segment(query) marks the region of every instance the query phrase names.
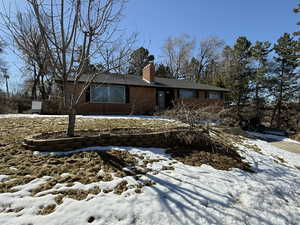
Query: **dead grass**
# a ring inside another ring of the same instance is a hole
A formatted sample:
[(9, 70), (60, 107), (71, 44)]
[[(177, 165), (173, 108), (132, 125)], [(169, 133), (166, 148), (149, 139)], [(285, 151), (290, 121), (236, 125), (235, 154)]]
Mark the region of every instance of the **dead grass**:
[(218, 139), (223, 141), (226, 142), (231, 142), (241, 144), (245, 141), (245, 137), (247, 137), (247, 134), (241, 128), (237, 127), (226, 127), (224, 128), (217, 128), (213, 129), (213, 133)]
[(292, 136), (291, 135), (291, 139), (293, 139), (300, 142), (300, 133), (296, 134)]
[(46, 207), (42, 206), (37, 214), (40, 215), (47, 215), (53, 213), (55, 210), (56, 206), (55, 204), (51, 204), (46, 206), (44, 206)]
[(63, 203), (64, 194), (63, 196), (63, 194), (60, 194), (56, 195), (54, 199), (57, 205), (58, 204), (59, 205)]
[[(63, 200), (65, 197), (70, 198), (77, 200), (82, 200), (86, 199), (89, 194), (98, 195), (101, 191), (99, 187), (95, 187), (93, 188), (88, 190), (72, 189), (61, 191), (52, 191), (51, 194), (56, 195), (55, 200), (57, 204), (59, 204), (63, 203)], [(42, 194), (41, 196), (43, 196)]]
[[(31, 192), (34, 194), (52, 187), (57, 183), (65, 183), (72, 187), (73, 182), (77, 181), (85, 184), (100, 181), (108, 181), (112, 179), (110, 173), (116, 173), (120, 178), (128, 174), (121, 169), (126, 166), (134, 166), (136, 162), (136, 156), (126, 152), (118, 151), (84, 152), (62, 157), (47, 155), (34, 155), (30, 150), (25, 150), (22, 146), (22, 142), (25, 137), (35, 134), (47, 132), (61, 131), (65, 131), (67, 127), (67, 118), (52, 118), (4, 118), (0, 119), (0, 174), (5, 174), (10, 175), (10, 180), (0, 183), (0, 193), (9, 192), (14, 192), (13, 187), (19, 185), (25, 184), (34, 179), (46, 176), (52, 176), (53, 178), (39, 188)], [(129, 128), (134, 127), (143, 129), (144, 128), (155, 130), (170, 129), (178, 127), (178, 123), (159, 120), (112, 119), (108, 120), (78, 118), (77, 121), (77, 130), (83, 130), (87, 129), (92, 130), (110, 130), (114, 128)], [(103, 176), (97, 176), (97, 173), (100, 169), (107, 173)], [(70, 173), (72, 176), (60, 177), (62, 173)], [(68, 196), (74, 196), (79, 194), (68, 194)], [(138, 169), (135, 173), (139, 173)]]
[[(76, 181), (85, 184), (96, 182), (112, 180), (111, 172), (117, 177), (122, 177), (130, 175), (138, 178), (140, 174), (144, 174), (149, 172), (148, 166), (157, 161), (144, 159), (143, 156), (139, 156), (123, 151), (112, 150), (95, 152), (97, 151), (82, 152), (67, 156), (35, 155), (29, 150), (25, 150), (22, 146), (22, 142), (25, 137), (36, 134), (48, 132), (65, 131), (67, 127), (67, 118), (2, 118), (0, 121), (0, 174), (6, 174), (10, 176), (8, 181), (0, 183), (0, 193), (17, 191), (12, 187), (28, 183), (34, 179), (46, 176), (52, 176), (46, 183), (31, 191), (33, 196), (52, 188), (58, 183), (62, 183), (71, 188)], [(144, 129), (158, 131), (173, 129), (184, 125), (171, 121), (155, 120), (113, 119), (107, 120), (78, 118), (76, 130), (111, 130), (117, 128), (129, 128)], [(172, 154), (176, 159), (190, 165), (198, 166), (202, 164), (209, 164), (218, 169), (228, 169), (234, 167), (243, 168), (241, 162), (232, 160), (232, 158), (206, 152), (196, 151), (188, 152), (188, 154), (179, 155), (176, 148)], [(122, 182), (113, 190), (107, 190), (93, 189), (85, 191), (81, 190), (55, 191), (51, 193), (56, 195), (55, 200), (57, 205), (61, 204), (65, 197), (72, 198), (78, 200), (86, 199), (89, 194), (105, 193), (112, 192), (119, 194), (127, 190), (127, 182)], [(215, 132), (216, 137), (228, 142), (227, 138), (230, 137), (232, 141), (242, 141), (241, 137), (230, 134), (227, 136), (222, 133)], [(43, 215), (54, 212), (55, 208), (52, 204), (41, 209), (40, 214)], [(140, 193), (144, 185), (153, 185), (154, 183), (149, 181), (135, 187), (135, 192)], [(162, 169), (170, 170), (175, 169), (171, 164)], [(128, 172), (121, 169), (125, 167), (134, 168)], [(137, 166), (137, 160), (143, 160), (143, 165)], [(68, 173), (70, 176), (60, 176), (64, 173)], [(99, 174), (100, 169), (105, 173)]]
[[(197, 149), (172, 149), (168, 151), (172, 156), (175, 159), (185, 164), (193, 166), (201, 166), (202, 164), (206, 164), (220, 170), (228, 170), (232, 168), (238, 168), (249, 172), (253, 172), (250, 168), (249, 164), (244, 162), (242, 158), (243, 157), (235, 157), (223, 155), (218, 153), (214, 153), (202, 151), (200, 151)], [(168, 168), (172, 170), (172, 167)]]
[(253, 144), (246, 144), (245, 142), (246, 138), (251, 138), (247, 133), (240, 128), (238, 127), (228, 127), (224, 128), (221, 128), (212, 130), (218, 139), (228, 143), (234, 143), (242, 145), (248, 149), (250, 149), (260, 154), (263, 154), (261, 150), (257, 145)]
[(117, 185), (115, 189), (114, 188), (114, 193), (116, 194), (120, 194), (127, 190), (128, 189), (127, 186), (128, 182), (125, 180), (123, 181)]
[(22, 176), (16, 175), (18, 176), (12, 176), (11, 179), (5, 182), (1, 182), (0, 185), (0, 193), (11, 192), (15, 192), (18, 190), (12, 188), (19, 185), (23, 185), (26, 184), (35, 179), (35, 177), (33, 176)]
[[(280, 164), (286, 164), (288, 162), (284, 160), (282, 157), (278, 157), (277, 155), (276, 158), (277, 160), (275, 160), (277, 163), (280, 163)], [(278, 160), (278, 161), (277, 161)]]
[(263, 155), (262, 151), (256, 144), (254, 145), (247, 144), (243, 143), (243, 146), (247, 148), (248, 149), (250, 149), (262, 155)]
[(24, 209), (23, 207), (19, 207), (15, 208), (11, 207), (11, 205), (9, 204), (5, 206), (3, 208), (3, 205), (1, 210), (0, 208), (0, 213), (10, 213), (14, 212), (12, 213), (17, 213), (23, 210)]

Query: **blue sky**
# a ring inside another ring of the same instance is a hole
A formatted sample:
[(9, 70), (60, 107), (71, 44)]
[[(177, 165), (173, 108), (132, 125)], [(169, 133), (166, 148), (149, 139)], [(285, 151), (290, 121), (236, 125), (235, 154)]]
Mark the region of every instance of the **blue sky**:
[[(136, 46), (143, 46), (149, 49), (150, 53), (155, 55), (157, 61), (162, 61), (162, 56), (161, 49), (164, 42), (168, 37), (177, 36), (185, 33), (199, 41), (211, 35), (217, 36), (231, 46), (240, 35), (246, 36), (250, 41), (263, 40), (274, 42), (285, 32), (295, 32), (298, 28), (295, 22), (300, 21), (300, 17), (292, 11), (299, 1), (295, 0), (252, 0), (250, 1), (240, 0), (142, 0), (129, 0), (120, 26), (126, 33), (139, 32), (139, 41)], [(9, 66), (9, 72), (13, 78), (12, 82), (20, 81), (20, 73), (18, 69), (21, 65), (19, 58), (15, 56), (7, 50), (7, 54), (4, 56)], [(18, 6), (21, 8), (24, 0), (17, 0)], [(12, 0), (4, 0), (4, 3), (12, 2)]]
[(131, 0), (128, 5), (126, 19), (121, 25), (130, 32), (140, 32), (141, 43), (148, 47), (151, 52), (156, 55), (161, 55), (161, 50), (164, 40), (171, 36), (177, 36), (183, 33), (186, 33), (197, 39), (203, 39), (210, 35), (215, 35), (224, 40), (228, 44), (233, 44), (237, 37), (244, 35), (251, 41), (262, 40), (276, 41), (284, 32), (294, 32), (297, 28), (296, 22), (300, 19), (299, 15), (293, 13), (292, 10), (297, 4), (297, 0), (252, 0), (250, 1), (240, 0), (153, 0), (149, 1), (143, 0)]

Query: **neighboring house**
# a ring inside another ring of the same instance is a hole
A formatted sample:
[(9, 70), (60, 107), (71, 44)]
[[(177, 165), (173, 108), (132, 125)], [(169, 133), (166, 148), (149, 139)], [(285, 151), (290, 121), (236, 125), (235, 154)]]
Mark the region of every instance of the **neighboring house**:
[(163, 110), (171, 107), (178, 102), (182, 102), (188, 104), (192, 103), (201, 105), (216, 104), (224, 105), (224, 93), (229, 90), (217, 87), (193, 82), (193, 81), (169, 79), (165, 78), (155, 77), (155, 69), (152, 63), (143, 68), (143, 76), (128, 75), (120, 74), (106, 74), (97, 76), (86, 92), (81, 98), (77, 110), (78, 114), (151, 114), (156, 111)]

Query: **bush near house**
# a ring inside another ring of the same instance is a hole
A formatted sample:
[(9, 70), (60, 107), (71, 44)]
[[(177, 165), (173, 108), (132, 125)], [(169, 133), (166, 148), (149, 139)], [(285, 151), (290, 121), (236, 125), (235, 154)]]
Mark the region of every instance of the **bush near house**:
[(16, 95), (9, 97), (0, 94), (0, 114), (15, 113), (20, 113), (29, 112), (31, 108), (31, 100), (27, 97), (20, 95)]

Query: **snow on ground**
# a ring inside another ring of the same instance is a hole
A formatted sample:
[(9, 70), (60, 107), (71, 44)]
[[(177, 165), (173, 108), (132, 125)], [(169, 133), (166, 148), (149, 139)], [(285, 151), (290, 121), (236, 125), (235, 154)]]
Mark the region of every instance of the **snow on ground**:
[(268, 155), (276, 159), (280, 158), (289, 163), (289, 165), (299, 167), (300, 169), (300, 154), (295, 153), (291, 152), (285, 151), (275, 146), (271, 145), (271, 143), (261, 140), (250, 140), (252, 139), (248, 140), (245, 143), (258, 146), (263, 154)]
[(261, 138), (265, 140), (276, 141), (283, 141), (295, 143), (300, 144), (300, 142), (297, 141), (283, 136), (274, 135), (270, 134), (266, 134), (254, 132), (245, 132), (247, 133), (251, 136), (257, 137)]
[[(217, 170), (207, 165), (199, 167), (188, 166), (178, 162), (172, 165), (176, 170), (161, 170), (162, 166), (174, 162), (162, 149), (121, 147), (110, 147), (112, 148), (140, 155), (150, 159), (165, 159), (152, 164), (152, 168), (159, 173), (149, 173), (136, 180), (131, 177), (115, 178), (109, 182), (101, 182), (85, 185), (77, 183), (72, 187), (68, 187), (63, 184), (58, 184), (51, 190), (45, 191), (43, 196), (31, 197), (28, 191), (50, 178), (46, 177), (34, 180), (27, 184), (17, 187), (17, 192), (0, 194), (0, 225), (23, 224), (52, 224), (59, 225), (88, 224), (87, 220), (92, 216), (96, 219), (91, 224), (111, 224), (115, 225), (136, 224), (144, 225), (193, 224), (260, 224), (273, 225), (290, 224), (299, 224), (300, 218), (300, 171), (293, 166), (300, 166), (300, 155), (289, 153), (277, 148), (262, 140), (248, 139), (245, 146), (240, 146), (241, 153), (251, 164), (256, 173), (250, 173), (235, 169), (228, 171)], [(130, 187), (127, 191), (119, 195), (112, 193), (101, 193), (89, 196), (86, 200), (79, 201), (65, 198), (63, 203), (57, 206), (53, 213), (46, 215), (37, 215), (40, 207), (55, 203), (52, 192), (56, 190), (67, 190), (68, 188), (87, 189), (98, 186), (102, 189), (111, 188), (120, 183), (123, 179), (127, 180), (129, 186), (144, 181), (151, 180), (157, 183), (152, 186), (145, 186), (140, 194), (135, 193)], [(23, 210), (16, 212), (4, 212), (8, 208), (15, 209), (19, 207)], [(282, 164), (275, 161), (278, 155), (288, 163)], [(250, 145), (256, 145), (261, 149), (261, 153), (251, 149)], [(86, 150), (105, 150), (100, 148), (87, 148)]]
[[(157, 116), (153, 116), (135, 115), (78, 115), (75, 117), (79, 118), (96, 119), (151, 119), (151, 120), (155, 119), (166, 120), (170, 120)], [(68, 116), (66, 115), (49, 115), (31, 114), (0, 114), (0, 119), (3, 118), (39, 118), (52, 117), (63, 118)]]

